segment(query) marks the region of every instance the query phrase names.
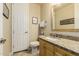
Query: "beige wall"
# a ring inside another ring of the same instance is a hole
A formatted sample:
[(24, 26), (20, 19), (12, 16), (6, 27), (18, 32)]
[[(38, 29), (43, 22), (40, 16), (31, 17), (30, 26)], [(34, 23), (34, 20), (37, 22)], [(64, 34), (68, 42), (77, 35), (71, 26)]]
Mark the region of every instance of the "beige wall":
[(11, 12), (12, 8), (11, 10), (11, 4), (6, 3), (8, 4), (7, 5), (9, 9), (9, 18), (7, 20), (4, 16), (3, 19), (3, 35), (5, 39), (7, 39), (3, 47), (3, 54), (5, 55), (9, 55), (11, 53), (12, 49), (12, 45), (11, 41), (12, 37), (12, 25), (11, 27), (12, 23), (11, 20), (12, 22), (11, 16)]
[(30, 41), (34, 41), (37, 40), (38, 36), (38, 24), (34, 24), (32, 24), (32, 18), (33, 16), (38, 17), (38, 23), (40, 22), (40, 4), (29, 4), (29, 37)]
[(60, 8), (55, 10), (55, 28), (58, 29), (73, 29), (74, 28), (74, 24), (64, 25), (60, 25), (60, 20), (71, 18), (74, 18), (74, 4), (69, 4), (67, 5), (66, 5)]
[(51, 31), (51, 10), (52, 6), (53, 5), (49, 4), (45, 3), (47, 4), (42, 4), (41, 7), (42, 8), (41, 11), (41, 18), (42, 20), (46, 20), (47, 21), (47, 25), (45, 29), (44, 28), (44, 33), (45, 35), (49, 35)]

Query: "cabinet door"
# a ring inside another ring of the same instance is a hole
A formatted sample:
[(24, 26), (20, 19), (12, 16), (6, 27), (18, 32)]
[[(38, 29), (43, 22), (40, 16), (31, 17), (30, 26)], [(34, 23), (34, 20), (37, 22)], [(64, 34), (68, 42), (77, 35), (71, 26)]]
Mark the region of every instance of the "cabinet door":
[(54, 55), (52, 51), (48, 49), (45, 50), (45, 55), (48, 56), (53, 56)]
[(45, 49), (44, 45), (45, 45), (44, 41), (40, 39), (40, 41), (39, 39), (40, 43), (39, 50), (40, 50), (39, 54), (40, 56), (44, 56), (45, 55), (45, 51), (44, 53)]
[(42, 40), (42, 39), (38, 40), (40, 41), (40, 55), (43, 56), (53, 56), (54, 54), (54, 49), (53, 45), (48, 42)]
[(55, 56), (64, 56), (64, 50), (58, 47), (55, 47)]
[(56, 51), (55, 49), (55, 55), (58, 56), (75, 56), (75, 54), (74, 54), (69, 51), (67, 51), (59, 47), (55, 47)]
[(48, 56), (54, 56), (54, 46), (51, 44), (47, 42), (45, 44), (45, 55)]

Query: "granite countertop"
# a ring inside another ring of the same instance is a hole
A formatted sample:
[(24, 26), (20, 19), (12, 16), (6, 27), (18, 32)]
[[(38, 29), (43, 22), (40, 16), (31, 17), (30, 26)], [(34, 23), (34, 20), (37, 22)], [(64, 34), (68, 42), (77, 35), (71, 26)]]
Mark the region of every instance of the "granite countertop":
[(79, 41), (75, 41), (67, 39), (60, 38), (56, 38), (59, 40), (54, 40), (52, 37), (51, 40), (46, 37), (48, 36), (39, 36), (39, 38), (40, 38), (54, 44), (58, 45), (62, 47), (70, 50), (74, 52), (79, 54)]

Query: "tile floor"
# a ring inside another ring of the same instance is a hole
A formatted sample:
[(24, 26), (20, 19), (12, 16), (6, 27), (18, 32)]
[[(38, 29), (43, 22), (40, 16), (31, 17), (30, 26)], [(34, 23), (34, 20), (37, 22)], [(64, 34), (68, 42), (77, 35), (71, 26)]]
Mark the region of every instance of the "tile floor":
[(33, 56), (31, 52), (25, 51), (19, 51), (21, 52), (17, 52), (12, 55), (14, 56)]
[(14, 53), (13, 56), (39, 56), (39, 50), (38, 50), (36, 55), (32, 55), (31, 51), (22, 51)]

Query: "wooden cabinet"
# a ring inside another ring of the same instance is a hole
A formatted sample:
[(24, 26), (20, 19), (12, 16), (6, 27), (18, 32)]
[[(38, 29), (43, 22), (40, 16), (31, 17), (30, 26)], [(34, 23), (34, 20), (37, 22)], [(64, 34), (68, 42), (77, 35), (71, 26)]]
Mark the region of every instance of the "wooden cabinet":
[(75, 54), (60, 47), (50, 43), (42, 39), (38, 40), (40, 41), (40, 56), (75, 56)]

